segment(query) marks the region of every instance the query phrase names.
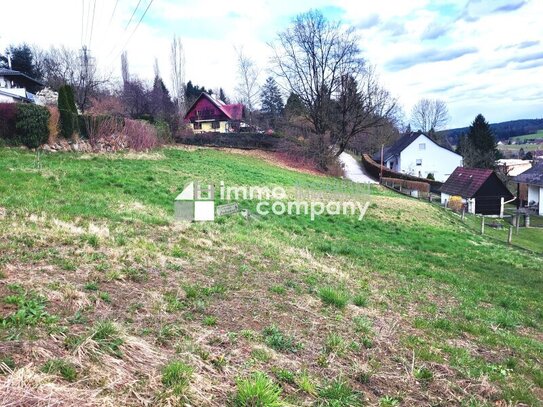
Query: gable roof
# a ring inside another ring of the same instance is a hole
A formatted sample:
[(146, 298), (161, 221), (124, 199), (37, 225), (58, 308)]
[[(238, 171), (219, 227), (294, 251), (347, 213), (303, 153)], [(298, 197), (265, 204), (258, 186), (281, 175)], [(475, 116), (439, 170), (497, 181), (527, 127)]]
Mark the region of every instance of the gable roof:
[[(390, 158), (398, 155), (416, 140), (420, 135), (424, 136), (433, 143), (439, 147), (443, 148), (456, 154), (451, 148), (439, 144), (424, 133), (412, 133), (414, 132), (405, 134), (398, 139), (395, 143), (388, 147), (384, 149), (383, 160), (386, 161)], [(379, 151), (372, 158), (376, 161), (380, 161), (381, 155)]]
[(543, 161), (534, 161), (532, 168), (520, 174), (513, 178), (513, 181), (519, 183), (524, 183), (538, 186), (543, 187)]
[(185, 115), (185, 120), (189, 114), (202, 98), (206, 98), (231, 120), (242, 120), (243, 116), (243, 111), (244, 107), (243, 104), (226, 104), (222, 101), (204, 92), (203, 91), (200, 95), (192, 105), (187, 111)]
[(472, 168), (457, 167), (442, 186), (440, 191), (452, 195), (456, 195), (471, 199), (483, 185), (494, 173), (494, 171), (490, 169)]
[(21, 72), (9, 69), (1, 68), (0, 69), (0, 76), (4, 76), (19, 77), (24, 79), (24, 80), (32, 82), (34, 85), (45, 86), (45, 84)]

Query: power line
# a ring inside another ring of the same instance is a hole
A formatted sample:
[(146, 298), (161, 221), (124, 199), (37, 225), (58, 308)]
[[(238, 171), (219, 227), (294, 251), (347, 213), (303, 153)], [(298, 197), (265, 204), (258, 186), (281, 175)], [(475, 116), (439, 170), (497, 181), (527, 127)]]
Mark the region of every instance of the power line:
[[(148, 11), (154, 1), (155, 0), (150, 0), (150, 1), (145, 10), (134, 29), (126, 41), (121, 49), (121, 53), (122, 53), (128, 44), (140, 25)], [(112, 62), (116, 59), (118, 55), (116, 54), (115, 53), (115, 58), (110, 62)]]
[(92, 19), (90, 35), (88, 43), (89, 49), (92, 41), (93, 32), (93, 28), (94, 24), (95, 16), (96, 0), (94, 0), (93, 6)]
[(81, 25), (81, 46), (83, 46), (84, 30), (84, 24), (85, 4), (85, 0), (82, 0), (82, 4)]
[(109, 28), (110, 27), (115, 14), (116, 10), (119, 0), (116, 0), (111, 17), (108, 24), (108, 30)]
[[(90, 14), (90, 0), (89, 0), (88, 5), (86, 24), (86, 28), (85, 30), (87, 36), (89, 32), (89, 26)], [(86, 40), (86, 35), (85, 38)]]
[(136, 6), (136, 7), (133, 12), (125, 28), (125, 32), (126, 30), (132, 21), (132, 20), (138, 9), (141, 3), (141, 0), (139, 0)]

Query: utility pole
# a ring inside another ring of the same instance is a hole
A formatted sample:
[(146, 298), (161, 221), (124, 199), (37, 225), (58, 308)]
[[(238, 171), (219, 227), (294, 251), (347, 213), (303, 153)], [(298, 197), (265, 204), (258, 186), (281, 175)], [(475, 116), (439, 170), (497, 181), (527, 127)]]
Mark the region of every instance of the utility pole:
[(81, 50), (81, 59), (80, 82), (80, 86), (79, 105), (83, 113), (85, 108), (88, 96), (90, 78), (89, 78), (92, 67), (92, 60), (90, 50), (84, 45)]

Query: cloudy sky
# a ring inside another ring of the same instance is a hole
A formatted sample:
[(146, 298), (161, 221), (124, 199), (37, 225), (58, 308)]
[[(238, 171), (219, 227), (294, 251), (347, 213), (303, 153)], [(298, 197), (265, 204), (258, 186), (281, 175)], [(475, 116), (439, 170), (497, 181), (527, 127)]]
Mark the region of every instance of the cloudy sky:
[(408, 116), (413, 104), (422, 97), (439, 98), (447, 102), (451, 116), (450, 127), (466, 126), (480, 111), (492, 122), (524, 118), (543, 118), (543, 0), (382, 0), (378, 1), (362, 0), (194, 0), (16, 0), (2, 5), (2, 22), (0, 26), (0, 50), (13, 43), (25, 42), (44, 47), (64, 45), (75, 49), (87, 44), (101, 70), (120, 77), (120, 52), (127, 49), (131, 71), (146, 80), (152, 80), (154, 59), (158, 59), (162, 75), (169, 84), (169, 45), (174, 34), (182, 37), (187, 62), (186, 79), (209, 88), (223, 87), (230, 96), (234, 96), (236, 78), (235, 47), (243, 47), (245, 53), (253, 57), (266, 76), (270, 53), (267, 43), (273, 40), (276, 33), (288, 26), (294, 15), (318, 7), (329, 19), (338, 19), (358, 30), (365, 58), (376, 66), (383, 83), (399, 100)]

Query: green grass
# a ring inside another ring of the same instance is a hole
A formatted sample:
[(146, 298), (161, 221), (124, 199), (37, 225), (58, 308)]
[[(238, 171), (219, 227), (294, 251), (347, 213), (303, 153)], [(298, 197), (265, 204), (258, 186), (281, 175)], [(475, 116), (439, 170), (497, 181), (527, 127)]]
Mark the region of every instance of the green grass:
[(345, 308), (350, 298), (349, 294), (345, 290), (341, 289), (337, 289), (330, 287), (324, 287), (319, 290), (318, 294), (323, 303), (327, 305), (331, 305), (341, 309)]
[(247, 407), (251, 406), (258, 407), (279, 407), (284, 406), (281, 396), (282, 391), (268, 376), (261, 372), (256, 372), (249, 378), (238, 380), (237, 385), (237, 390), (233, 398), (233, 405), (237, 407)]
[(511, 137), (510, 140), (515, 141), (523, 141), (528, 140), (539, 139), (543, 138), (543, 130), (538, 130), (537, 132), (533, 134), (529, 134), (520, 136)]
[(181, 361), (171, 361), (163, 367), (162, 372), (162, 383), (166, 388), (171, 389), (172, 392), (177, 395), (181, 395), (187, 388), (193, 374), (193, 368)]
[[(444, 391), (458, 399), (538, 405), (543, 376), (538, 364), (543, 348), (540, 338), (543, 325), (543, 230), (533, 228), (513, 235), (513, 246), (505, 245), (506, 231), (487, 228), (487, 235), (479, 236), (477, 219), (468, 216), (463, 224), (455, 214), (372, 186), (372, 204), (362, 222), (348, 216), (320, 216), (313, 221), (303, 216), (262, 216), (248, 220), (234, 214), (214, 223), (174, 224), (173, 199), (190, 179), (235, 185), (276, 185), (323, 193), (345, 182), (281, 169), (256, 158), (212, 150), (163, 149), (137, 160), (128, 155), (43, 154), (41, 170), (36, 169), (34, 153), (20, 149), (0, 149), (0, 205), (9, 215), (0, 222), (0, 295), (3, 299), (1, 339), (11, 346), (11, 341), (22, 341), (25, 349), (39, 348), (35, 353), (3, 355), (20, 367), (40, 368), (53, 343), (56, 359), (69, 360), (75, 355), (91, 355), (78, 372), (82, 375), (102, 369), (109, 374), (77, 380), (72, 386), (113, 386), (106, 355), (113, 355), (126, 376), (145, 397), (155, 394), (148, 378), (161, 376), (163, 362), (145, 358), (145, 352), (131, 347), (126, 335), (134, 336), (157, 354), (197, 359), (198, 365), (178, 395), (193, 406), (207, 403), (198, 396), (206, 394), (219, 404), (262, 397), (281, 391), (271, 402), (299, 405), (354, 405), (366, 397), (369, 405), (390, 405), (401, 398), (420, 405), (441, 404)], [(274, 374), (282, 388), (266, 378), (252, 376), (256, 368)], [(496, 390), (491, 396), (478, 394), (478, 389), (487, 382)], [(141, 402), (137, 397), (126, 394), (116, 404)], [(374, 378), (397, 376), (393, 386)], [(242, 202), (240, 206), (254, 213), (255, 202)], [(264, 344), (269, 347), (267, 355), (251, 351)], [(107, 228), (109, 235), (96, 232), (96, 227)], [(415, 354), (415, 369), (411, 371), (411, 355)], [(361, 197), (356, 187), (349, 196)], [(213, 330), (211, 314), (218, 324)], [(344, 374), (342, 381), (329, 381)]]
[(56, 374), (60, 376), (66, 380), (72, 382), (76, 380), (78, 375), (75, 365), (71, 363), (61, 359), (51, 359), (45, 363), (41, 370), (45, 373), (52, 374)]

